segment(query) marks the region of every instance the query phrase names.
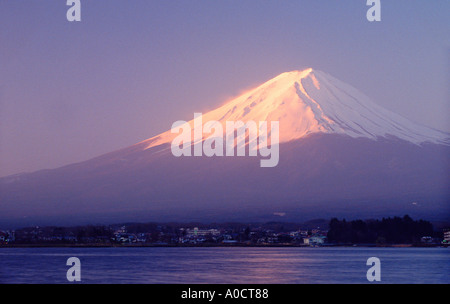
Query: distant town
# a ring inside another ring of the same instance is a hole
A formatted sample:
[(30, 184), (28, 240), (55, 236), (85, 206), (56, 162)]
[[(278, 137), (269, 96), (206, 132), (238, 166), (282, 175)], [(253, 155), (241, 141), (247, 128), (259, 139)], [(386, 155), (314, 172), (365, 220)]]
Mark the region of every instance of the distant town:
[(380, 220), (356, 220), (348, 221), (335, 218), (328, 220), (317, 220), (299, 224), (294, 223), (272, 222), (261, 224), (223, 223), (212, 224), (190, 223), (129, 223), (110, 225), (91, 225), (71, 227), (41, 226), (28, 227), (14, 230), (0, 230), (0, 247), (59, 246), (154, 246), (297, 246), (311, 247), (326, 246), (414, 246), (429, 247), (442, 246), (447, 247), (450, 242), (450, 229), (446, 228), (435, 229), (430, 222), (422, 220), (415, 221), (406, 215), (402, 217), (384, 218)]

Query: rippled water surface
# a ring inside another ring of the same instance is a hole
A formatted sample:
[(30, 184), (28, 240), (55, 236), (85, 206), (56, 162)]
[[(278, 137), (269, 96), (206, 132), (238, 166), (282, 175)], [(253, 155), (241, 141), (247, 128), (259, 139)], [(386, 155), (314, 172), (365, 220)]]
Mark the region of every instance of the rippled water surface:
[(450, 283), (450, 248), (291, 248), (225, 248), (221, 247), (207, 248), (160, 248), (0, 248), (0, 283), (67, 283), (66, 273), (70, 266), (66, 266), (66, 262), (69, 257), (79, 257), (81, 264), (81, 283), (88, 283), (215, 283), (259, 284), (268, 283), (293, 284), (310, 283), (367, 283), (366, 273), (370, 266), (365, 265), (369, 257), (378, 257), (381, 262), (381, 283)]

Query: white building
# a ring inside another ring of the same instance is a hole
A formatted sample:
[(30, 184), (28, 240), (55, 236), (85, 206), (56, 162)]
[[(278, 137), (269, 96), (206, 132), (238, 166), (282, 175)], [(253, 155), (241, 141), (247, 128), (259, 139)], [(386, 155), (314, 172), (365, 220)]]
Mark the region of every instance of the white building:
[(445, 243), (450, 244), (450, 229), (445, 229), (444, 232), (444, 238), (443, 243)]
[(187, 229), (186, 232), (187, 236), (206, 236), (210, 235), (212, 236), (216, 236), (220, 235), (220, 231), (216, 229), (200, 229), (197, 227), (193, 228), (195, 229)]
[(304, 244), (313, 246), (316, 245), (321, 245), (325, 243), (326, 236), (311, 236), (311, 237), (302, 239), (304, 240)]

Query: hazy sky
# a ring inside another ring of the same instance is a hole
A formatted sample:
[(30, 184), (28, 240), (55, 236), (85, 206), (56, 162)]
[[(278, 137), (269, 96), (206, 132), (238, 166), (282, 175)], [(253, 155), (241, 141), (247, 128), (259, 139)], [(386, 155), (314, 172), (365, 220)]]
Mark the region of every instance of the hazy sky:
[(419, 123), (449, 131), (450, 97), (450, 0), (382, 0), (382, 21), (370, 23), (366, 18), (366, 0), (341, 1), (299, 0), (179, 0), (82, 0), (82, 22), (68, 22), (66, 18), (67, 7), (64, 0), (0, 0), (0, 176), (46, 168), (53, 168), (87, 159), (128, 146), (168, 130), (174, 121), (193, 119), (193, 113), (211, 110), (244, 90), (268, 80), (283, 72), (310, 67), (324, 71), (356, 87), (381, 105)]

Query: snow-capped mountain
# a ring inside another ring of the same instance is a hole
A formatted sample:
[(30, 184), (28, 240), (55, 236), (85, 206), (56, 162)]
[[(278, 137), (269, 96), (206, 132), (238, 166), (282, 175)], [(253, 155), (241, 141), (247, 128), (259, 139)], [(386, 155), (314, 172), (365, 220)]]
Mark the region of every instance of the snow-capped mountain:
[[(175, 157), (171, 152), (171, 143), (177, 135), (170, 130), (124, 149), (106, 154), (84, 162), (69, 165), (61, 168), (0, 178), (0, 222), (18, 224), (52, 223), (56, 224), (129, 221), (207, 220), (212, 221), (235, 220), (280, 220), (279, 214), (283, 214), (284, 221), (336, 216), (356, 217), (361, 216), (371, 217), (409, 214), (423, 217), (450, 218), (450, 145), (449, 134), (414, 123), (381, 107), (356, 89), (321, 71), (309, 69), (284, 73), (228, 102), (214, 110), (202, 115), (202, 122), (217, 121), (224, 125), (228, 121), (279, 121), (279, 164), (272, 168), (261, 168), (255, 157)], [(193, 119), (187, 123), (194, 129), (195, 124)]]
[[(374, 139), (391, 136), (418, 144), (425, 142), (440, 144), (450, 144), (450, 134), (446, 133), (414, 123), (376, 104), (358, 90), (323, 72), (310, 69), (300, 71), (286, 72), (247, 92), (216, 109), (203, 115), (202, 121), (220, 121), (224, 127), (226, 121), (280, 121), (280, 143), (302, 138), (313, 133), (330, 133), (347, 135), (354, 138), (363, 137)], [(146, 149), (173, 141), (174, 135), (169, 131), (142, 142), (147, 144)], [(191, 128), (195, 122), (190, 121)]]

